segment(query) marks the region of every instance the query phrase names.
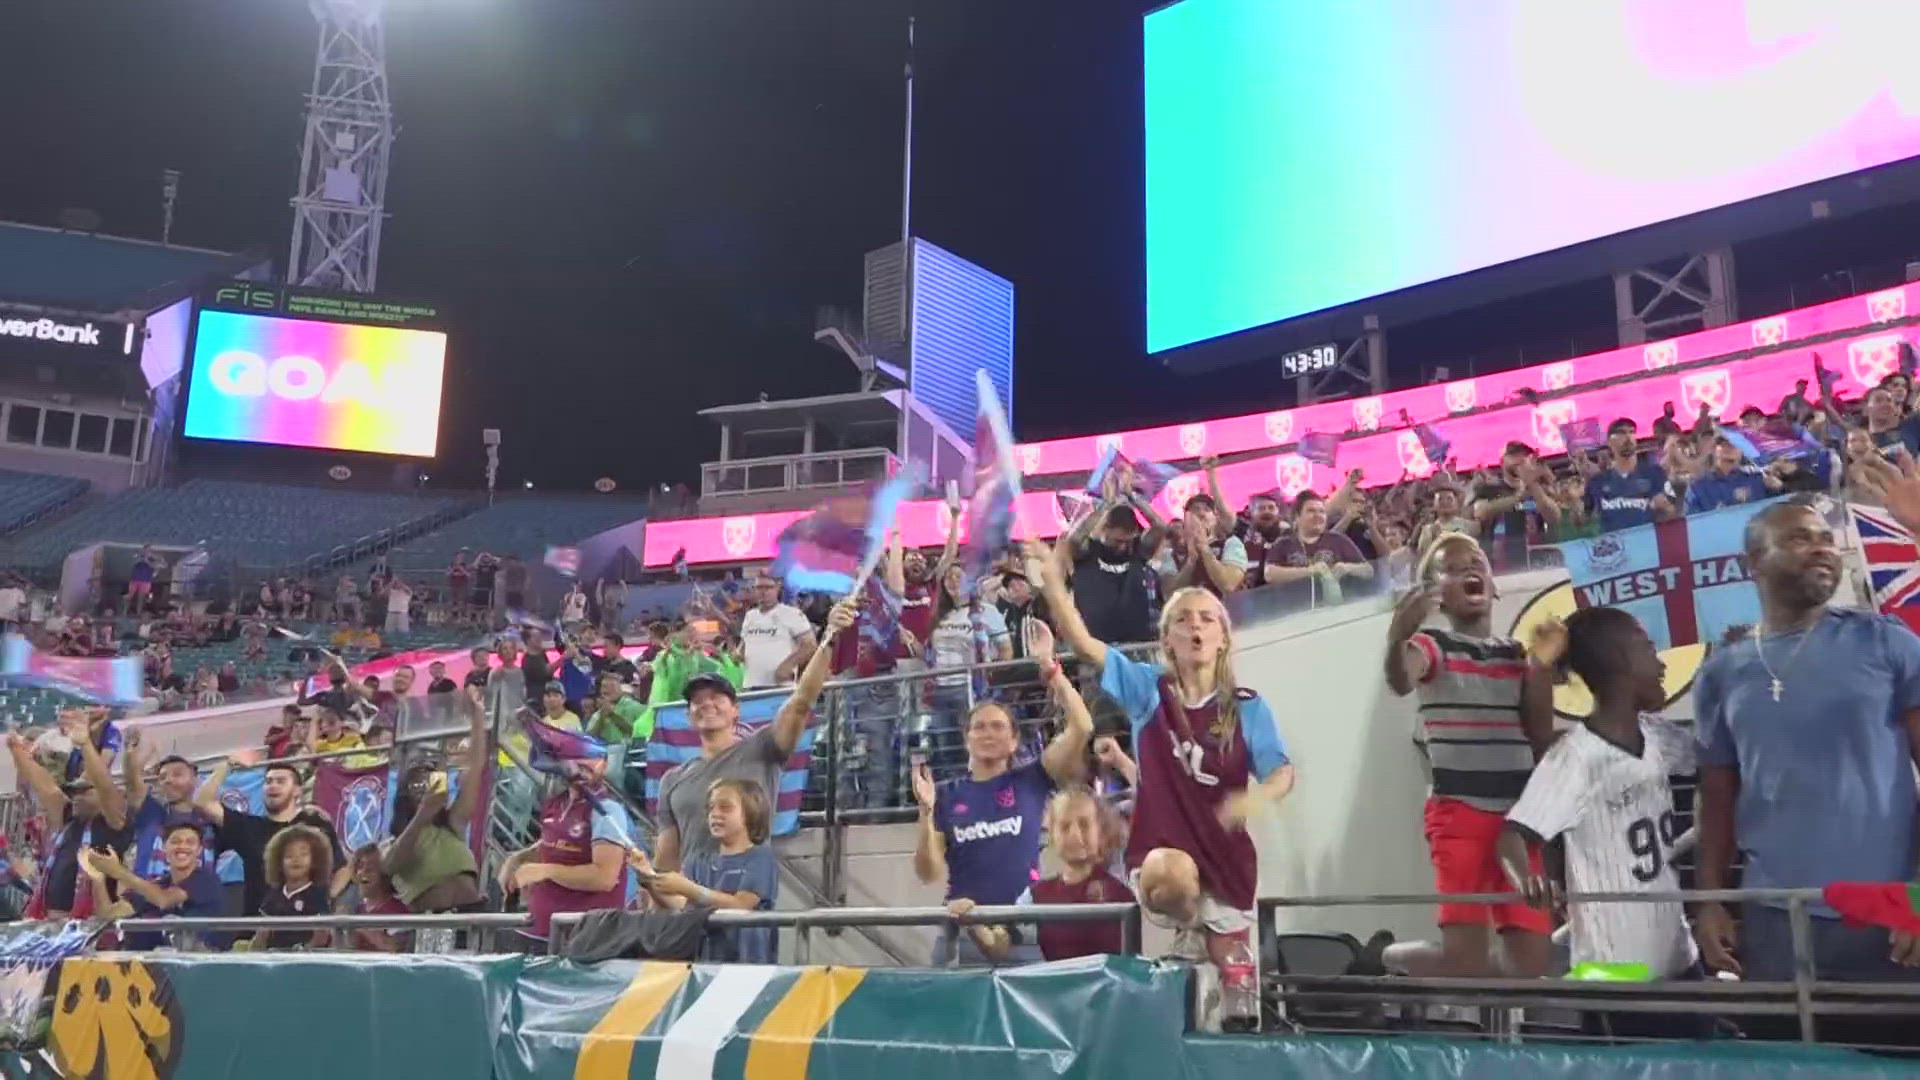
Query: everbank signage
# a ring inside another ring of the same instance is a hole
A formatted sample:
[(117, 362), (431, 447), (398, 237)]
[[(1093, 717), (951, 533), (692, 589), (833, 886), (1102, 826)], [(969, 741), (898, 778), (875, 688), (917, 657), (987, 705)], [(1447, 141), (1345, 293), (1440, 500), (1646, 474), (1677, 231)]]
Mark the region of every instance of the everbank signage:
[[(1632, 418), (1645, 433), (1670, 401), (1687, 421), (1703, 405), (1729, 423), (1749, 404), (1772, 412), (1799, 380), (1813, 381), (1812, 356), (1817, 351), (1839, 379), (1838, 392), (1853, 399), (1898, 367), (1901, 341), (1920, 343), (1920, 329), (1870, 329), (1920, 308), (1920, 284), (1908, 286), (1644, 346), (1379, 396), (1362, 411), (1394, 418), (1402, 407), (1449, 442), (1459, 470), (1494, 465), (1508, 440), (1522, 440), (1548, 455), (1565, 452), (1560, 426), (1581, 418)], [(1216, 454), (1285, 445), (1320, 422), (1322, 430), (1347, 430), (1354, 420), (1354, 401), (1191, 424), (1021, 445), (1016, 457), (1029, 476), (1076, 470), (1057, 464), (1086, 454), (1077, 471), (1090, 471), (1109, 442), (1135, 457), (1182, 460), (1183, 442)], [(1405, 473), (1424, 478), (1435, 469), (1408, 430), (1350, 436), (1341, 443), (1337, 468), (1330, 469), (1288, 452), (1219, 467), (1222, 495), (1237, 507), (1258, 492), (1333, 491), (1349, 469), (1360, 468), (1369, 484), (1391, 483)], [(771, 559), (776, 535), (802, 512), (648, 523), (645, 542), (645, 565), (666, 566), (683, 547), (691, 564)], [(1021, 497), (1017, 536), (1055, 537), (1067, 523), (1052, 492), (1028, 492)], [(905, 544), (932, 548), (945, 542), (941, 502), (904, 503), (901, 513)], [(1642, 378), (1533, 404), (1521, 403), (1449, 419), (1447, 415), (1507, 400), (1517, 386), (1551, 393), (1543, 379), (1566, 386), (1638, 373)], [(1674, 373), (1670, 367), (1851, 327), (1868, 327), (1857, 335), (1750, 359)], [(1156, 510), (1169, 517), (1195, 485), (1180, 476), (1156, 498)], [(1043, 460), (1029, 468), (1037, 446)]]
[(101, 328), (92, 322), (77, 324), (65, 323), (44, 317), (36, 319), (0, 318), (0, 336), (45, 341), (61, 344), (94, 347), (101, 345)]

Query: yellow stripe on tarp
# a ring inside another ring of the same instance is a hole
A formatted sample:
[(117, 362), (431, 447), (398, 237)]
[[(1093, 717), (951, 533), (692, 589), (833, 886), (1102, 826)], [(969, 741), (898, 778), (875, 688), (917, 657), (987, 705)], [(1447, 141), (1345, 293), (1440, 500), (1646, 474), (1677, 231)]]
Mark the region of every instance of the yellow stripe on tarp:
[(866, 969), (845, 967), (809, 967), (803, 970), (783, 998), (770, 1010), (751, 1038), (742, 1080), (805, 1080), (813, 1041), (863, 979)]
[(575, 1064), (574, 1080), (628, 1080), (636, 1041), (690, 978), (692, 965), (657, 961), (641, 962), (633, 978), (613, 1004), (583, 1039)]

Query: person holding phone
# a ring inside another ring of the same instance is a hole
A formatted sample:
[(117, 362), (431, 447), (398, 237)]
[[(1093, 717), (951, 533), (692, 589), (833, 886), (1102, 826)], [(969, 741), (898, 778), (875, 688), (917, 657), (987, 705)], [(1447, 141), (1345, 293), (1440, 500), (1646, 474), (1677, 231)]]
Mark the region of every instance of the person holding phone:
[(479, 689), (469, 687), (466, 700), (470, 723), (462, 769), (463, 782), (457, 796), (449, 800), (449, 774), (426, 765), (415, 765), (407, 771), (395, 799), (391, 839), (382, 849), (382, 870), (391, 881), (394, 896), (416, 913), (478, 910), (485, 905), (477, 867), (467, 835), (477, 804), (490, 748), (488, 727)]

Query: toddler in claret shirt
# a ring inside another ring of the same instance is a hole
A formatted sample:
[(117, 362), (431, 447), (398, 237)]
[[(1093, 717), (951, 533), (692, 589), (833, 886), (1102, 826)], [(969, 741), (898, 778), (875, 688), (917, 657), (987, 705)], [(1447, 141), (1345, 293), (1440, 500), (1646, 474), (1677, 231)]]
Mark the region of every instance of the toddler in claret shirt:
[[(1135, 898), (1127, 885), (1110, 871), (1111, 854), (1117, 845), (1122, 831), (1116, 811), (1091, 790), (1076, 786), (1055, 793), (1047, 808), (1047, 840), (1062, 868), (1059, 874), (1035, 882), (1016, 902), (1021, 906), (1129, 902)], [(1048, 961), (1123, 951), (1122, 922), (1069, 923), (1041, 923), (1036, 934), (1041, 955)]]

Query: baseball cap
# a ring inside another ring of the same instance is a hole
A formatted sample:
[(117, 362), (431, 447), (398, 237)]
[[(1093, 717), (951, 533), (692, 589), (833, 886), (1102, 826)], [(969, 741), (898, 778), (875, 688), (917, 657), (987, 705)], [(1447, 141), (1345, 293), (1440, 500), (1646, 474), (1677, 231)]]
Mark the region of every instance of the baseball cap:
[(737, 702), (738, 698), (736, 689), (727, 677), (717, 672), (709, 671), (693, 677), (685, 684), (683, 698), (690, 703), (696, 692), (702, 689), (709, 689), (717, 691)]
[(551, 680), (545, 684), (543, 693), (558, 693), (564, 696), (566, 693), (566, 689), (562, 682), (555, 680)]

